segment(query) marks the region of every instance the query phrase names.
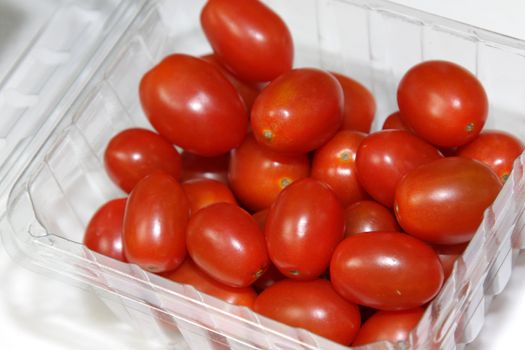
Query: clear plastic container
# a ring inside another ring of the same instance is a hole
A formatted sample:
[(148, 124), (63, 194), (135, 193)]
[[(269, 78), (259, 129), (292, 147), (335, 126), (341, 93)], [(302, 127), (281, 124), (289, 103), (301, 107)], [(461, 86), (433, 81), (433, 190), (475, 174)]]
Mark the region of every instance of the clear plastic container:
[[(198, 17), (204, 1), (170, 0), (150, 1), (97, 0), (59, 2), (57, 12), (41, 30), (16, 66), (0, 85), (0, 109), (3, 115), (0, 124), (0, 195), (3, 212), (1, 226), (4, 245), (16, 260), (97, 293), (119, 317), (134, 325), (147, 336), (174, 347), (197, 349), (316, 349), (333, 350), (346, 348), (306, 331), (290, 327), (255, 314), (246, 308), (234, 306), (198, 292), (191, 286), (177, 284), (141, 270), (138, 266), (119, 262), (90, 251), (81, 244), (84, 229), (91, 215), (104, 201), (124, 195), (106, 176), (101, 159), (107, 141), (118, 131), (131, 126), (149, 127), (139, 105), (137, 87), (141, 75), (168, 53), (204, 54), (211, 51), (200, 28)], [(374, 128), (378, 129), (387, 115), (396, 109), (395, 92), (399, 80), (407, 69), (418, 62), (431, 59), (446, 59), (459, 63), (476, 74), (486, 88), (491, 103), (487, 127), (510, 131), (525, 140), (525, 42), (506, 37), (380, 0), (272, 0), (266, 2), (282, 16), (292, 31), (296, 48), (296, 66), (313, 66), (342, 72), (364, 83), (375, 95), (378, 105)], [(393, 344), (385, 342), (366, 346), (362, 349), (454, 349), (472, 341), (482, 327), (485, 311), (493, 296), (501, 292), (511, 275), (513, 257), (525, 246), (525, 158), (523, 154), (516, 162), (514, 170), (494, 204), (485, 212), (484, 221), (444, 286), (406, 342)], [(59, 25), (68, 25), (69, 31), (57, 30)]]

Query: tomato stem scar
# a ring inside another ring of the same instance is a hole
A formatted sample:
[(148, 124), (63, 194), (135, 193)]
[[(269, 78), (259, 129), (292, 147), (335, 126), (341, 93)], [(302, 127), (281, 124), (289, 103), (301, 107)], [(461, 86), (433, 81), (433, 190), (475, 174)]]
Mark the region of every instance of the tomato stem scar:
[(280, 181), (280, 187), (283, 188), (287, 186), (291, 183), (291, 180), (287, 178), (282, 178)]
[(297, 270), (290, 270), (289, 273), (294, 276), (299, 276), (300, 274), (301, 273)]
[(471, 132), (474, 130), (474, 124), (475, 123), (471, 122), (467, 124), (465, 128), (466, 132), (470, 133)]
[(271, 130), (264, 130), (263, 133), (263, 137), (268, 140), (271, 141), (273, 137), (273, 134)]

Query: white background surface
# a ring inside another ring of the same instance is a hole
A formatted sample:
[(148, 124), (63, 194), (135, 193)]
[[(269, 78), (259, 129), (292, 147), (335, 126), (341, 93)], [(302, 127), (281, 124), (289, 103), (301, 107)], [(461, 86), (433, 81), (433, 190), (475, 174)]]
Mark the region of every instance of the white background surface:
[[(60, 349), (152, 349), (153, 345), (143, 342), (130, 327), (116, 319), (95, 296), (65, 284), (34, 273), (14, 264), (0, 245), (0, 349), (32, 348), (41, 350)], [(523, 331), (525, 327), (525, 255), (519, 257), (511, 279), (505, 291), (493, 301), (479, 337), (466, 349), (471, 350), (506, 349), (523, 349)], [(525, 39), (525, 2), (518, 0), (396, 0), (396, 2), (512, 36)], [(15, 0), (0, 0), (0, 80), (28, 41), (26, 37), (42, 24), (41, 18), (46, 18), (49, 7), (39, 5), (40, 1), (32, 1), (33, 5), (26, 8)]]

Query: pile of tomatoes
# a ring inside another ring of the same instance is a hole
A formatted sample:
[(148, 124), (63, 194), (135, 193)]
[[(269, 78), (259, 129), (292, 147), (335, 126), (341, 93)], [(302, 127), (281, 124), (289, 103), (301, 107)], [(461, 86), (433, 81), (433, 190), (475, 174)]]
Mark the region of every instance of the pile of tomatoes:
[(196, 288), (231, 303), (247, 306), (262, 315), (311, 331), (342, 344), (358, 345), (381, 340), (402, 341), (421, 318), (425, 306), (439, 291), (454, 262), (481, 223), (484, 210), (493, 202), (512, 168), (513, 161), (523, 150), (523, 144), (509, 133), (482, 130), (488, 113), (488, 99), (480, 82), (467, 70), (449, 61), (427, 61), (412, 67), (401, 80), (397, 93), (399, 110), (388, 117), (382, 130), (369, 134), (375, 111), (375, 99), (366, 88), (349, 77), (315, 68), (293, 68), (293, 40), (283, 20), (259, 1), (209, 0), (201, 12), (201, 25), (214, 51), (211, 55), (196, 57), (179, 53), (168, 56), (144, 75), (139, 87), (141, 106), (156, 132), (138, 128), (124, 130), (110, 140), (103, 159), (109, 176), (129, 196), (107, 202), (95, 213), (86, 230), (84, 243), (91, 249)]

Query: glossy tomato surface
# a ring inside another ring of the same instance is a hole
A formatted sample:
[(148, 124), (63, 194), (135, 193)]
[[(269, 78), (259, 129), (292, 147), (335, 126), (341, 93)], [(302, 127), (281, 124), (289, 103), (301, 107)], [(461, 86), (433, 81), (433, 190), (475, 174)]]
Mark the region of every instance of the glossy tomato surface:
[(248, 116), (243, 101), (235, 88), (215, 65), (198, 58), (182, 54), (174, 54), (167, 57), (145, 74), (140, 83), (140, 100), (145, 113), (154, 128), (163, 136), (171, 142), (189, 152), (204, 156), (216, 156), (227, 152), (241, 143), (245, 136), (248, 123)]
[(466, 158), (450, 157), (423, 165), (407, 174), (400, 182), (396, 190), (395, 209), (396, 216), (400, 225), (407, 233), (433, 244), (457, 244), (469, 241), (482, 221), (484, 210), (494, 201), (502, 186), (501, 182), (496, 174), (488, 167), (480, 162)]
[(416, 326), (423, 315), (424, 311), (423, 307), (417, 307), (412, 309), (399, 311), (380, 311), (371, 316), (362, 326), (354, 340), (351, 346), (356, 346), (368, 344), (380, 341), (389, 341), (393, 343), (401, 341), (407, 340), (409, 334), (412, 330)]
[(90, 249), (106, 256), (122, 261), (127, 262), (123, 250), (123, 244), (122, 237), (124, 214), (126, 202), (127, 198), (121, 198), (108, 201), (98, 209), (92, 217), (87, 225), (83, 241), (86, 246)]
[(361, 233), (370, 232), (390, 231), (391, 232), (400, 231), (400, 229), (394, 214), (390, 209), (374, 201), (368, 200), (364, 200), (356, 202), (345, 208), (344, 212), (345, 222), (345, 237)]
[(187, 241), (188, 251), (194, 262), (202, 269), (216, 280), (233, 287), (245, 287), (250, 285), (262, 275), (269, 265), (269, 260), (264, 235), (251, 215), (236, 205), (228, 203), (217, 203), (200, 210), (191, 217), (187, 231)]
[(162, 276), (179, 283), (191, 285), (201, 292), (208, 294), (221, 299), (229, 303), (243, 306), (252, 307), (256, 299), (257, 295), (253, 288), (249, 287), (240, 288), (236, 288), (220, 283), (201, 270), (190, 258), (187, 258), (176, 270), (162, 274)]
[(349, 345), (355, 337), (360, 325), (360, 316), (358, 307), (353, 303), (347, 301), (337, 294), (328, 281), (319, 279), (311, 281), (301, 281), (287, 280), (281, 281), (266, 289), (258, 296), (254, 305), (254, 311), (265, 316), (295, 327), (303, 328), (341, 344)]
[(188, 199), (190, 205), (190, 209), (192, 214), (205, 207), (217, 203), (226, 203), (237, 204), (235, 197), (227, 185), (219, 181), (208, 179), (194, 179), (182, 183), (182, 187)]
[(344, 130), (339, 132), (326, 143), (315, 151), (312, 162), (311, 177), (321, 181), (329, 185), (344, 206), (366, 198), (367, 194), (360, 184), (357, 177), (355, 161), (357, 150), (361, 142), (366, 136), (366, 134), (358, 131)]
[(412, 67), (403, 77), (398, 87), (397, 98), (399, 108), (403, 122), (419, 136), (436, 146), (447, 147), (459, 146), (467, 143), (475, 138), (479, 134), (485, 123), (488, 111), (488, 101), (484, 88), (474, 75), (464, 68), (454, 63), (445, 61), (426, 61)]
[(238, 77), (245, 81), (264, 82), (272, 80), (291, 69), (293, 61), (293, 43), (291, 35), (286, 25), (280, 17), (260, 1), (256, 0), (247, 1), (209, 0), (202, 11), (200, 19), (203, 30), (217, 57), (222, 63), (226, 67)]
[(383, 130), (368, 135), (361, 143), (358, 149), (356, 157), (357, 175), (360, 183), (363, 187), (375, 200), (388, 207), (392, 207), (394, 202), (395, 190), (399, 180), (411, 170), (423, 164), (439, 159), (443, 157), (437, 149), (409, 132), (401, 130)]
[(382, 127), (383, 130), (390, 129), (395, 129), (408, 131), (410, 132), (409, 128), (406, 126), (402, 120), (401, 115), (399, 111), (398, 111), (389, 115), (385, 120)]
[(165, 139), (160, 135), (148, 130), (139, 128), (125, 129), (111, 138), (105, 150), (104, 157), (104, 164), (107, 172), (113, 182), (117, 184), (120, 188), (129, 193), (138, 182), (147, 175), (159, 170), (163, 171), (178, 179), (181, 174), (181, 157), (174, 147)]
[(275, 203), (271, 206), (266, 222), (265, 233), (270, 257), (272, 261), (283, 274), (290, 278), (302, 280), (311, 280), (321, 275), (329, 265), (332, 252), (343, 237), (344, 225), (343, 208), (333, 191), (325, 184), (311, 178), (307, 178), (294, 183), (281, 192)]
[(190, 212), (187, 198), (180, 184), (168, 174), (162, 172), (158, 172), (147, 176), (138, 183), (130, 194), (126, 207), (123, 227), (124, 251), (129, 262), (137, 264), (146, 270), (156, 273), (173, 270), (181, 264), (186, 255), (186, 228)]
[(295, 181), (309, 176), (309, 160), (307, 155), (291, 155), (281, 154), (268, 149), (261, 145), (254, 139), (252, 135), (248, 135), (240, 147), (232, 151), (231, 156), (229, 170), (229, 181), (232, 189), (240, 201), (248, 208), (255, 211), (261, 210), (269, 207), (277, 197), (281, 190)]
[(182, 159), (182, 170), (181, 181), (184, 181), (196, 179), (210, 179), (220, 181), (224, 183), (228, 183), (228, 170), (230, 157), (230, 153), (212, 157), (204, 157), (183, 151), (181, 155)]
[(372, 234), (364, 233), (348, 237), (337, 246), (332, 258), (330, 268), (331, 281), (337, 292), (349, 301), (381, 310), (401, 310), (413, 308), (429, 302), (439, 291), (444, 279), (443, 269), (436, 253), (429, 245), (411, 236), (397, 232), (376, 232)]
[(291, 71), (280, 76), (263, 89), (254, 103), (251, 114), (251, 124), (254, 135), (258, 142), (275, 151), (293, 154), (304, 154), (319, 147), (331, 138), (342, 125), (343, 117), (342, 113), (344, 100), (343, 92), (341, 86), (334, 76), (329, 73), (319, 69), (309, 68), (300, 68)]

